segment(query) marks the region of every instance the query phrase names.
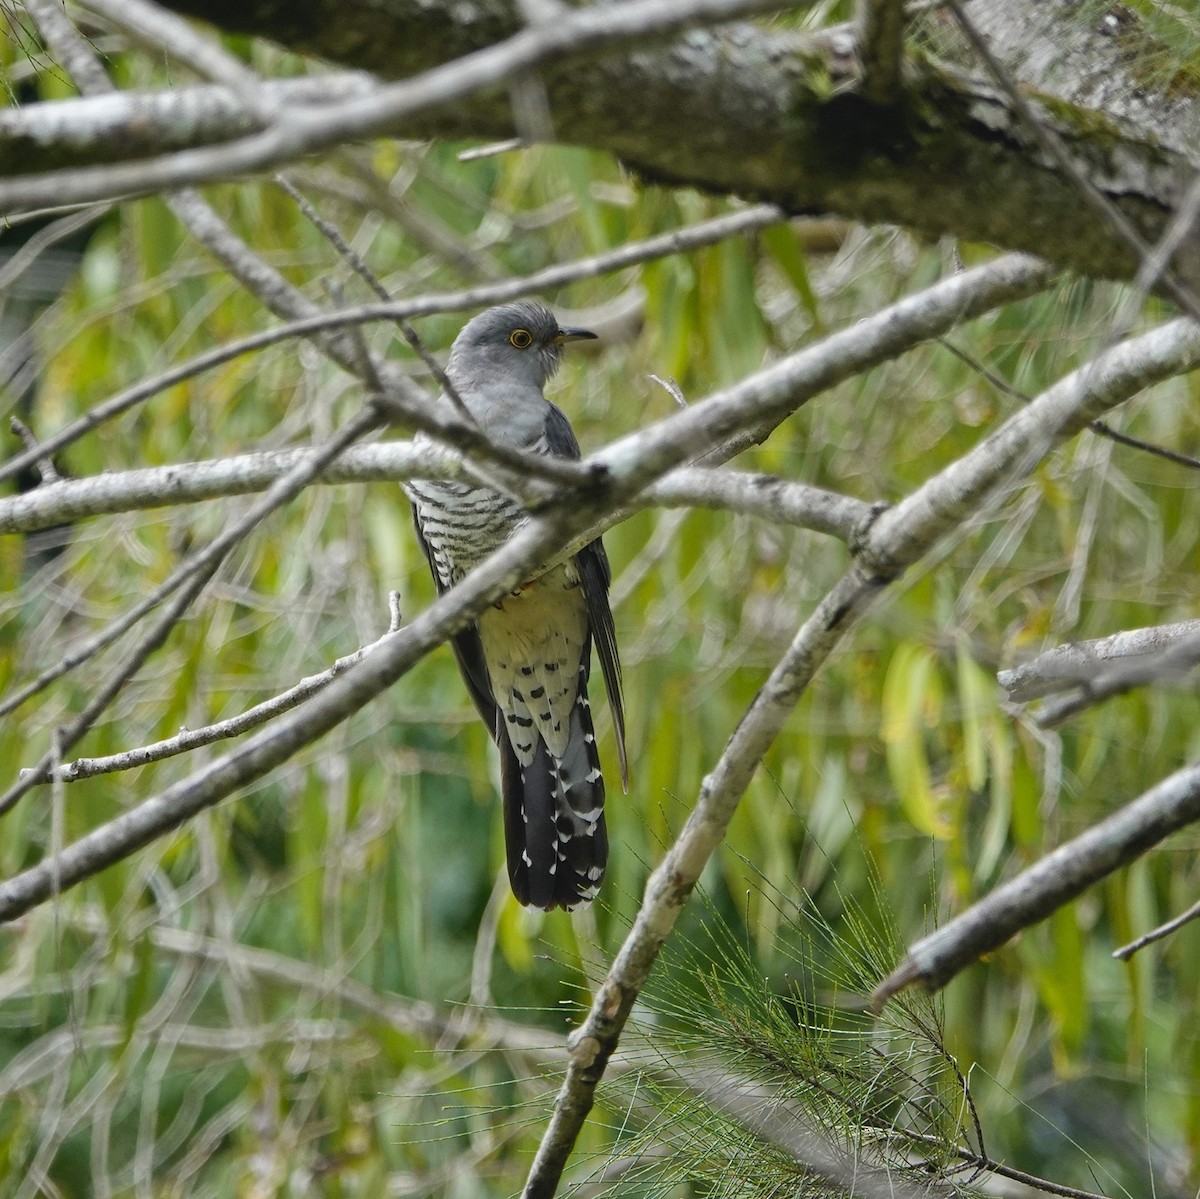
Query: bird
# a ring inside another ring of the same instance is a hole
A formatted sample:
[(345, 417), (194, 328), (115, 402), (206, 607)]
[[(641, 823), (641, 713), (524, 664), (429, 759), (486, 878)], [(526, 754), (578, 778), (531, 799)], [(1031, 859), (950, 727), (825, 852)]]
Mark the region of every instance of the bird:
[[(604, 877), (609, 848), (604, 813), (605, 790), (588, 696), (593, 645), (598, 656), (610, 706), (623, 788), (628, 790), (621, 670), (609, 597), (612, 570), (599, 537), (563, 561), (550, 564), (487, 609), (451, 640), (455, 658), (473, 701), (499, 751), (507, 868), (512, 891), (521, 904), (545, 910), (571, 909), (595, 899)], [(559, 367), (565, 344), (598, 336), (589, 330), (563, 327), (542, 304), (524, 301), (489, 308), (467, 322), (452, 342), (444, 379), (481, 430), (495, 441), (546, 456), (578, 460), (582, 453), (568, 417), (544, 396), (544, 386)], [(511, 537), (529, 516), (519, 503), (505, 494), (470, 482), (413, 480), (406, 485), (417, 534), (440, 596)], [(449, 406), (454, 400), (443, 390), (439, 403)]]

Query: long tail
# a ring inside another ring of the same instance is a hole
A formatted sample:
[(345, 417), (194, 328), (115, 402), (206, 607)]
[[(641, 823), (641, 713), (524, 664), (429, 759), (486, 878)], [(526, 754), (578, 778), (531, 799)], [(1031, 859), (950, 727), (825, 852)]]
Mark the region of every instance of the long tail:
[(609, 850), (603, 810), (605, 793), (583, 675), (572, 717), (566, 752), (557, 760), (539, 736), (532, 764), (522, 769), (503, 728), (496, 730), (501, 756), (502, 789), (508, 870), (513, 892), (520, 903), (548, 910), (558, 907), (569, 909), (594, 899), (603, 880)]

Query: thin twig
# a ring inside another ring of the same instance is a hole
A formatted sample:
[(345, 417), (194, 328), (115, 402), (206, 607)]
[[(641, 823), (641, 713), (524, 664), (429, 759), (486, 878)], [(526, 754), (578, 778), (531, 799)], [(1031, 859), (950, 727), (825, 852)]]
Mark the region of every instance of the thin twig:
[[(362, 435), (378, 426), (381, 417), (373, 404), (356, 415), (317, 452), (302, 460), (269, 488), (262, 498), (212, 542), (178, 567), (154, 592), (99, 635), (0, 704), (0, 714), (7, 713), (48, 684), (119, 638), (147, 613), (177, 592), (180, 593), (133, 654), (138, 666), (161, 644), (178, 618), (200, 591), (231, 549), (273, 512), (293, 499), (330, 462)], [(71, 748), (134, 672), (124, 669), (118, 671), (63, 736), (63, 750)], [(0, 795), (0, 815), (8, 811), (35, 783), (45, 780), (48, 764), (45, 758)]]
[(1200, 631), (1195, 631), (1173, 644), (1132, 661), (1121, 661), (1080, 681), (1076, 694), (1049, 699), (1036, 715), (1037, 724), (1043, 728), (1054, 728), (1081, 712), (1137, 687), (1181, 681), (1200, 664)]
[(1129, 943), (1113, 951), (1113, 957), (1120, 960), (1128, 960), (1142, 949), (1151, 944), (1163, 939), (1188, 923), (1200, 917), (1200, 901), (1181, 914)]
[[(239, 736), (294, 708), (326, 686), (335, 678), (396, 632), (399, 627), (398, 610), (394, 608), (392, 621), (387, 632), (376, 640), (339, 659), (325, 671), (305, 678), (289, 689), (233, 717), (199, 729), (185, 730), (171, 738), (104, 757), (78, 759), (62, 765), (56, 777), (66, 784), (102, 774), (134, 769), (206, 746), (222, 740)], [(399, 596), (394, 591), (391, 596), (394, 605)]]
[[(1104, 420), (1094, 420), (1089, 427), (1094, 433), (1130, 448), (1137, 449), (1171, 462), (1192, 469), (1200, 469), (1200, 458), (1193, 456), (1137, 438), (1117, 430)], [(1030, 403), (1032, 397), (1010, 384), (969, 353), (956, 345), (947, 338), (937, 338), (938, 343), (978, 374), (994, 389), (1023, 403)]]
[(263, 85), (263, 80), (240, 59), (226, 50), (218, 40), (204, 35), (196, 27), (174, 13), (144, 0), (81, 0), (82, 6), (158, 56), (166, 55), (185, 64), (201, 77), (226, 85), (258, 120), (267, 122), (277, 114), (278, 106)]
[(162, 646), (173, 629), (216, 572), (224, 558), (223, 554), (217, 556), (202, 569), (189, 575), (170, 598), (160, 614), (118, 668), (110, 674), (83, 710), (69, 725), (57, 730), (53, 745), (34, 767), (21, 771), (18, 778), (0, 797), (0, 815), (7, 813), (36, 784), (50, 780), (56, 757), (73, 747), (90, 728), (124, 687), (137, 673), (153, 653)]
[[(343, 236), (336, 226), (321, 215), (284, 174), (276, 174), (276, 181), (294, 201), (305, 216), (323, 235), (367, 285), (382, 303), (391, 303), (393, 298), (379, 279)], [(477, 422), (438, 360), (430, 352), (410, 322), (398, 317), (396, 323), (406, 341), (440, 385), (444, 394), (448, 397), (461, 418), (469, 425), (478, 426)]]
[(32, 431), (17, 416), (10, 416), (10, 429), (21, 441), (29, 451), (38, 453), (34, 463), (42, 485), (48, 485), (60, 482), (62, 478), (49, 455), (44, 455)]
[(113, 204), (89, 204), (82, 209), (69, 212), (32, 234), (0, 267), (0, 294), (7, 294), (12, 290), (24, 272), (30, 268), (44, 252), (100, 220), (112, 210)]

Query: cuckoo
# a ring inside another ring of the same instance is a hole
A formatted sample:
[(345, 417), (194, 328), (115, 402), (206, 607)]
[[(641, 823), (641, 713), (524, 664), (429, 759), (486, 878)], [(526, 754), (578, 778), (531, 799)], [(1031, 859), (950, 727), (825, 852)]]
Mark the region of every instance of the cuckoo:
[[(546, 909), (571, 908), (595, 898), (604, 876), (608, 847), (603, 807), (605, 792), (587, 693), (593, 644), (597, 651), (611, 709), (623, 786), (627, 786), (620, 667), (609, 600), (610, 566), (598, 538), (566, 560), (553, 563), (486, 610), (453, 639), (453, 649), (466, 686), (499, 751), (508, 872), (514, 894), (520, 903)], [(581, 451), (568, 419), (543, 393), (544, 385), (558, 368), (565, 343), (597, 336), (587, 330), (561, 327), (549, 309), (522, 301), (487, 310), (468, 322), (454, 341), (446, 368), (446, 379), (482, 430), (493, 440), (545, 455), (578, 460)], [(417, 532), (440, 595), (507, 540), (528, 517), (519, 503), (499, 492), (469, 483), (418, 481), (407, 485)]]

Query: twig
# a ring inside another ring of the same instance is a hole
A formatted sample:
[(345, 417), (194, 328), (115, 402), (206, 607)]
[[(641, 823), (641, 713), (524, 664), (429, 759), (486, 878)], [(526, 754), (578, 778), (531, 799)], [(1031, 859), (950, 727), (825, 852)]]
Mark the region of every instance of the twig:
[(25, 0), (25, 8), (36, 25), (46, 47), (83, 94), (88, 95), (104, 94), (115, 90), (103, 66), (88, 43), (83, 39), (68, 18), (62, 5), (52, 0)]
[(520, 138), (511, 138), (505, 140), (467, 149), (459, 152), (458, 157), (459, 162), (470, 162), (511, 152), (525, 147), (526, 143)]
[(1077, 694), (1047, 700), (1035, 717), (1041, 728), (1053, 728), (1085, 710), (1137, 687), (1180, 681), (1200, 664), (1200, 629), (1173, 645), (1134, 661), (1123, 661), (1106, 670), (1097, 672), (1089, 679), (1081, 679)]
[(350, 666), (359, 661), (399, 628), (398, 592), (391, 592), (392, 617), (388, 631), (375, 641), (339, 659), (325, 671), (305, 678), (289, 689), (233, 717), (199, 729), (185, 730), (171, 738), (104, 757), (77, 759), (60, 767), (55, 777), (65, 783), (73, 782), (103, 774), (133, 769), (243, 734), (296, 707), (310, 696), (316, 694)]
[(113, 208), (112, 204), (94, 204), (60, 217), (36, 232), (10, 256), (0, 269), (0, 294), (9, 293), (25, 271), (47, 250), (100, 220)]
[(1128, 960), (1142, 949), (1151, 944), (1163, 939), (1188, 923), (1200, 917), (1200, 901), (1181, 914), (1137, 938), (1133, 941), (1113, 951), (1113, 957), (1120, 960)]
[[(322, 217), (297, 188), (282, 174), (276, 174), (276, 181), (294, 201), (308, 220), (316, 227), (374, 293), (382, 303), (391, 303), (392, 297), (376, 275), (342, 235), (336, 225)], [(398, 317), (396, 324), (409, 346), (418, 356), (437, 381), (463, 421), (472, 426), (478, 426), (477, 422), (438, 360), (432, 355), (409, 321)]]
[[(190, 574), (118, 669), (108, 677), (80, 714), (67, 726), (56, 730), (51, 748), (34, 767), (21, 771), (17, 780), (0, 797), (0, 815), (7, 813), (35, 784), (50, 781), (55, 760), (72, 747), (91, 727), (116, 696), (156, 650), (162, 646), (172, 630), (218, 569), (224, 557), (224, 553), (217, 556), (202, 569)], [(59, 889), (58, 882), (53, 880), (53, 890), (56, 895)]]
[(237, 57), (225, 50), (218, 40), (203, 35), (196, 27), (170, 11), (142, 0), (80, 0), (83, 7), (102, 18), (105, 22), (158, 55), (163, 53), (187, 65), (200, 76), (228, 87), (258, 120), (266, 122), (278, 112), (278, 102), (263, 86), (263, 80)]
[(50, 457), (43, 452), (31, 430), (17, 416), (10, 416), (10, 430), (17, 436), (30, 452), (36, 453), (35, 464), (42, 485), (48, 485), (60, 482), (62, 478)]
[[(1094, 433), (1131, 448), (1138, 449), (1176, 464), (1192, 469), (1200, 469), (1200, 458), (1136, 438), (1116, 429), (1105, 421), (1095, 420), (1088, 426)], [(1031, 397), (1002, 378), (973, 356), (946, 338), (937, 338), (938, 343), (982, 377), (993, 388), (1024, 403), (1031, 403)]]
[(938, 989), (978, 957), (999, 947), (1019, 931), (1042, 920), (1096, 882), (1135, 859), (1179, 829), (1200, 819), (1200, 765), (1193, 764), (1171, 775), (1124, 808), (1063, 845), (909, 948), (903, 963), (872, 992), (872, 1005), (878, 1009), (902, 989), (919, 982), (929, 989)]

